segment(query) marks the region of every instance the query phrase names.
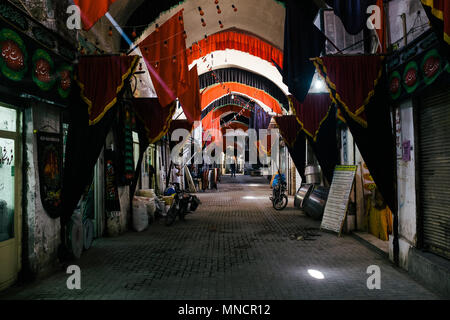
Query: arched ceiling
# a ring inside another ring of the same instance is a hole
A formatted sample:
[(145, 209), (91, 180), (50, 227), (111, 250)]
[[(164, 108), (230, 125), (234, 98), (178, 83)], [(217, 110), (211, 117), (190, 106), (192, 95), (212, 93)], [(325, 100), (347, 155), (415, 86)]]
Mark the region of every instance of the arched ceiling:
[[(236, 28), (257, 36), (263, 39), (269, 43), (282, 50), (284, 41), (284, 31), (285, 9), (282, 2), (273, 0), (247, 0), (243, 1), (235, 0), (219, 0), (218, 4), (222, 12), (219, 14), (214, 0), (189, 0), (180, 2), (175, 0), (163, 1), (139, 1), (134, 5), (135, 9), (133, 14), (121, 11), (117, 12), (117, 16), (124, 15), (129, 17), (127, 24), (128, 26), (139, 25), (149, 25), (148, 29), (136, 40), (139, 42), (148, 36), (155, 28), (155, 22), (160, 25), (166, 21), (177, 12), (184, 9), (183, 13), (187, 35), (186, 44), (188, 48), (193, 43), (204, 38), (205, 33), (209, 35), (231, 28)], [(118, 0), (117, 2), (123, 4), (132, 0)], [(204, 14), (202, 17), (199, 13), (198, 7), (202, 8)], [(201, 18), (203, 18), (207, 26), (202, 26)], [(131, 11), (133, 6), (127, 4), (127, 9)], [(237, 8), (237, 12), (233, 11), (232, 4)], [(221, 21), (224, 27), (220, 29), (219, 20)], [(122, 16), (119, 20), (123, 20)]]

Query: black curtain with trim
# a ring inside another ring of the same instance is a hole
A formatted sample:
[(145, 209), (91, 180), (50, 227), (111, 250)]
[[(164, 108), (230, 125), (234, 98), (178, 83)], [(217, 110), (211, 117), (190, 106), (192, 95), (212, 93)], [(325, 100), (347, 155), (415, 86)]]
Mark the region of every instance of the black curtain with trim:
[(315, 141), (309, 136), (307, 136), (316, 157), (322, 169), (324, 176), (331, 186), (335, 167), (338, 163), (339, 159), (339, 153), (337, 137), (337, 118), (336, 120), (337, 107), (333, 104), (326, 119), (322, 124), (318, 133)]
[(306, 181), (305, 171), (306, 155), (306, 135), (303, 131), (299, 131), (297, 138), (293, 146), (291, 147), (287, 144), (288, 151), (293, 161), (298, 172), (302, 179), (302, 181)]

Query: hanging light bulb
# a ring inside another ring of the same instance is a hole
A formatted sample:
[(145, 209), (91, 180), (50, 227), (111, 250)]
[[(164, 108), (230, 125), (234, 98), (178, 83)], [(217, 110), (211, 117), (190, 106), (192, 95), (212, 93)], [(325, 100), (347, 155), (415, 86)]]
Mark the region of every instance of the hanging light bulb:
[(201, 7), (198, 7), (199, 13), (202, 17), (204, 14), (204, 12)]
[(157, 60), (155, 63), (155, 68), (158, 68), (159, 64), (159, 63)]
[(180, 14), (179, 19), (180, 24), (183, 24), (184, 23), (183, 18)]
[(202, 26), (205, 27), (206, 27), (206, 23), (203, 18), (201, 18)]
[(135, 38), (137, 37), (136, 28), (134, 28), (132, 33), (132, 37)]
[(108, 31), (109, 36), (112, 36), (113, 35), (112, 28), (110, 25), (109, 29), (109, 33)]
[(142, 71), (143, 70), (142, 63), (140, 63), (139, 66), (139, 71)]
[(233, 9), (235, 13), (236, 11), (237, 13), (237, 9), (233, 3), (232, 6)]
[(221, 10), (219, 5), (216, 6), (217, 9), (217, 13), (220, 14), (221, 14)]
[(224, 27), (221, 21), (219, 19), (219, 24), (220, 28), (223, 28)]
[(159, 32), (159, 24), (155, 24), (155, 31), (158, 32)]
[(183, 31), (183, 38), (186, 39), (187, 38), (187, 34), (186, 31)]
[(163, 44), (166, 49), (167, 47), (167, 40), (165, 40)]
[(216, 0), (214, 1), (216, 5), (217, 4), (219, 3), (219, 0)]
[(176, 56), (174, 55), (172, 59), (172, 63), (176, 63)]

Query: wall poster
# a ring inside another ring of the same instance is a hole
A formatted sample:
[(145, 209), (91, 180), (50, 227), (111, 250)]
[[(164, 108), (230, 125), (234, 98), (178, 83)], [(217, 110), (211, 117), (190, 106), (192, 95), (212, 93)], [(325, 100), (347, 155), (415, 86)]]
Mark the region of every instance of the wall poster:
[(48, 215), (53, 218), (60, 217), (61, 203), (62, 175), (63, 139), (61, 134), (53, 133), (39, 132), (37, 135), (38, 157), (40, 192), (42, 204)]

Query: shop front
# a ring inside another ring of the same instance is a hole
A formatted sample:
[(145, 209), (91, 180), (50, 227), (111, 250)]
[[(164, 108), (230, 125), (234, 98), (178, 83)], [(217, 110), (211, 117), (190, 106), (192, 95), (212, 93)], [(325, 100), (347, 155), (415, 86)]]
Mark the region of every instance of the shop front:
[(20, 256), (21, 248), (21, 198), (21, 169), (22, 165), (21, 158), (21, 147), (22, 143), (21, 138), (21, 111), (14, 107), (0, 102), (0, 205), (0, 289), (4, 288), (16, 280), (21, 262)]

